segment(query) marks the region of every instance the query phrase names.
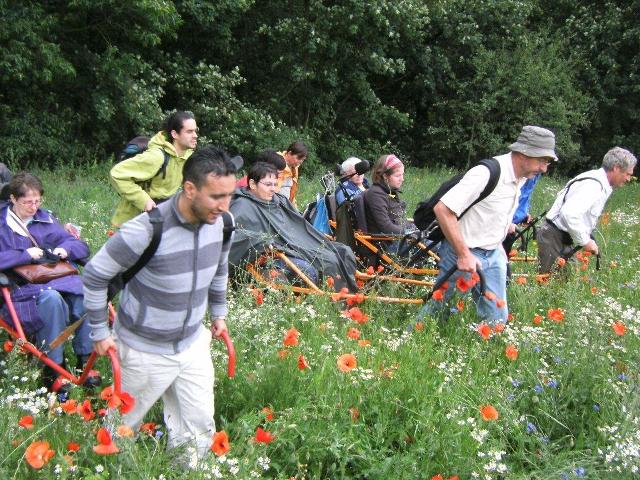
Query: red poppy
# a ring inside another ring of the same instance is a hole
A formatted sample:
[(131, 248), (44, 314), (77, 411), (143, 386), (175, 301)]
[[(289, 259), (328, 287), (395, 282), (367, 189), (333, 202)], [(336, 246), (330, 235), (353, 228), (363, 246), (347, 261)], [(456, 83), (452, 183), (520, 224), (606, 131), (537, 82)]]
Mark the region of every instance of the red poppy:
[(369, 320), (369, 317), (361, 311), (359, 307), (353, 307), (341, 313), (344, 318), (349, 318), (361, 325), (365, 323)]
[(273, 420), (274, 416), (273, 412), (270, 407), (264, 407), (261, 412), (265, 414), (265, 419), (266, 421), (270, 421)]
[(347, 410), (350, 412), (353, 423), (354, 422), (358, 420), (360, 413), (358, 408), (356, 407), (351, 407)]
[(288, 330), (285, 334), (284, 340), (283, 342), (284, 346), (297, 346), (299, 342), (298, 341), (298, 337), (299, 339), (300, 332), (296, 329), (292, 327), (292, 328)]
[(360, 330), (356, 328), (350, 328), (347, 333), (347, 337), (351, 339), (356, 340), (360, 338), (361, 334)]
[(287, 357), (290, 353), (290, 351), (285, 349), (282, 349), (278, 351), (278, 357), (281, 359), (283, 359)]
[(156, 424), (152, 422), (147, 422), (149, 423), (143, 423), (139, 428), (140, 433), (145, 433), (151, 436), (155, 435), (156, 428)]
[(67, 451), (72, 452), (78, 452), (80, 449), (81, 448), (79, 444), (74, 442), (69, 442), (67, 445)]
[(462, 300), (458, 300), (457, 304), (456, 305), (457, 310), (460, 312), (464, 311), (465, 306), (465, 302)]
[(561, 268), (565, 266), (566, 262), (566, 259), (561, 257), (558, 257), (556, 261), (557, 266)]
[(74, 399), (70, 399), (60, 404), (60, 405), (64, 412), (70, 415), (76, 413), (77, 413), (77, 406), (78, 408), (77, 401)]
[(23, 416), (18, 422), (18, 425), (23, 428), (28, 429), (32, 429), (34, 426), (34, 421), (32, 416), (30, 415), (25, 415), (27, 416)]
[(344, 354), (338, 357), (337, 363), (338, 369), (344, 373), (346, 373), (357, 367), (357, 362), (356, 357), (352, 354)]
[(260, 306), (263, 304), (264, 300), (264, 295), (262, 290), (260, 289), (255, 288), (251, 290), (254, 297), (257, 305)]
[(434, 292), (432, 296), (433, 300), (438, 301), (443, 301), (444, 297), (444, 290), (441, 288)]
[(527, 282), (527, 278), (523, 276), (522, 276), (515, 278), (516, 284), (521, 285), (525, 285)]
[(8, 340), (6, 340), (3, 345), (3, 348), (4, 352), (8, 353), (12, 351), (14, 347), (14, 345), (12, 341)]
[(419, 321), (418, 323), (417, 321), (414, 327), (416, 331), (420, 331), (424, 330), (425, 326), (423, 322)]
[(376, 269), (377, 272), (379, 273), (383, 271), (384, 270), (384, 266), (382, 265), (378, 265)]
[(501, 333), (505, 328), (505, 324), (503, 323), (497, 323), (494, 328), (493, 326), (493, 331), (496, 333)]
[(333, 293), (331, 296), (332, 300), (335, 301), (339, 301), (346, 297), (347, 296), (349, 292), (347, 288), (343, 287), (340, 291), (341, 292)]
[(533, 321), (534, 325), (538, 325), (542, 323), (543, 318), (541, 315), (537, 314), (535, 314), (533, 318)]
[(548, 318), (558, 323), (562, 322), (564, 319), (564, 312), (561, 308), (557, 308), (555, 309), (549, 309), (547, 314)]
[(495, 303), (497, 308), (501, 308), (505, 307), (506, 303), (507, 302), (503, 299), (497, 299)]
[(257, 443), (270, 443), (277, 437), (271, 433), (266, 431), (260, 427), (258, 427), (255, 434), (254, 441)]
[(305, 357), (301, 354), (298, 356), (297, 363), (298, 369), (303, 370), (310, 368), (308, 363)]
[(131, 427), (123, 424), (123, 425), (118, 426), (116, 430), (117, 435), (122, 438), (131, 438), (135, 435)]
[(511, 258), (516, 257), (518, 253), (517, 249), (513, 249), (508, 253), (508, 257)]
[(591, 293), (595, 295), (598, 291), (598, 288), (594, 286), (594, 287), (591, 288)]
[(440, 474), (438, 474), (431, 477), (431, 480), (444, 480), (443, 476)]
[(222, 456), (230, 451), (230, 445), (227, 433), (224, 431), (220, 431), (215, 433), (212, 437), (212, 443), (210, 447), (211, 451), (215, 453), (216, 456)]
[(326, 280), (327, 286), (331, 288), (333, 288), (335, 282), (333, 277), (332, 276), (328, 276)]
[(55, 455), (55, 451), (50, 449), (50, 444), (46, 441), (33, 441), (27, 448), (25, 452), (25, 459), (30, 466), (35, 469), (39, 469), (49, 462), (50, 459)]
[(77, 406), (77, 413), (83, 417), (85, 421), (89, 421), (93, 419), (95, 417), (95, 413), (92, 409), (90, 401), (87, 399), (81, 404)]
[(371, 344), (370, 340), (362, 339), (363, 340), (359, 340), (358, 343), (359, 346), (362, 347), (370, 346)]
[(465, 277), (461, 275), (456, 280), (456, 287), (460, 292), (464, 293), (468, 291), (473, 285), (472, 283), (468, 281)]
[(366, 273), (370, 275), (373, 275), (374, 273), (374, 268), (373, 266), (369, 266), (367, 269)]
[(486, 291), (484, 294), (485, 298), (490, 301), (495, 301), (496, 299), (496, 294), (490, 291)]
[(508, 314), (507, 318), (508, 322), (513, 322), (515, 318), (513, 314), (512, 313), (508, 313)]
[(114, 454), (120, 452), (116, 445), (113, 441), (110, 432), (105, 428), (100, 428), (97, 433), (96, 437), (98, 441), (98, 445), (94, 446), (93, 449), (94, 452), (101, 455), (107, 455)]
[(120, 395), (116, 394), (113, 386), (108, 386), (102, 390), (100, 395), (101, 399), (107, 401), (108, 408), (113, 409), (118, 408), (121, 414), (125, 414), (131, 411), (135, 405), (135, 400), (128, 392), (121, 392)]
[(478, 273), (475, 271), (471, 273), (471, 284), (474, 285), (480, 281), (480, 277)]
[(114, 231), (112, 230), (108, 230), (107, 232), (107, 236), (110, 237), (112, 237), (114, 235)]
[(626, 333), (626, 329), (627, 329), (624, 323), (620, 321), (612, 323), (612, 327), (616, 335), (621, 336), (622, 336)]
[(513, 361), (517, 360), (519, 352), (517, 348), (513, 345), (511, 344), (506, 347), (505, 351), (505, 355), (509, 360)]
[(478, 325), (477, 330), (478, 332), (484, 340), (488, 340), (490, 338), (491, 334), (491, 327), (485, 323), (483, 322)]
[(272, 279), (277, 279), (280, 275), (280, 274), (277, 270), (273, 269), (272, 268), (269, 272), (269, 277)]
[(484, 421), (494, 421), (498, 419), (499, 418), (499, 414), (497, 410), (490, 404), (486, 404), (488, 405), (482, 405), (480, 408), (481, 415)]
[(534, 278), (536, 278), (536, 282), (539, 284), (544, 284), (548, 283), (549, 279), (549, 275), (547, 274), (539, 274)]
[(357, 280), (356, 282), (356, 286), (360, 289), (364, 287), (365, 284), (363, 280)]

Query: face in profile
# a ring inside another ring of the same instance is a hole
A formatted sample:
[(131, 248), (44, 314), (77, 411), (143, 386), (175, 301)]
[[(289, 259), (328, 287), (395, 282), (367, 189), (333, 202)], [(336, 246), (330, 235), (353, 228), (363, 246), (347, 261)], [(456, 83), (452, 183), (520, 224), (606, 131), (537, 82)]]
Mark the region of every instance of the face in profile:
[(198, 132), (198, 128), (195, 119), (185, 119), (182, 128), (179, 133), (174, 130), (171, 133), (175, 143), (183, 150), (190, 149), (195, 149), (197, 145)]
[(400, 165), (394, 168), (391, 172), (384, 175), (386, 181), (389, 188), (395, 190), (400, 189), (403, 183), (404, 179), (404, 165)]

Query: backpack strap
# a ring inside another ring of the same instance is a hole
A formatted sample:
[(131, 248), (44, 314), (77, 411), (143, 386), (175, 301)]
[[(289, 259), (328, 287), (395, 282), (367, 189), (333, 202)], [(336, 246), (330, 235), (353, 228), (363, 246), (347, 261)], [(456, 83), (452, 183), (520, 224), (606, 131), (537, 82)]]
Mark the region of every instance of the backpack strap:
[(573, 179), (566, 184), (565, 188), (565, 192), (558, 212), (555, 216), (551, 221), (555, 225), (554, 221), (559, 217), (561, 208), (562, 208), (566, 201), (566, 198), (569, 192), (570, 187), (574, 184), (586, 180), (593, 180), (597, 182), (601, 187), (601, 189), (604, 189), (603, 185), (597, 178), (593, 177), (583, 177), (581, 178)]
[(162, 229), (164, 220), (158, 208), (153, 208), (148, 212), (149, 220), (153, 229), (151, 241), (135, 264), (123, 273), (122, 277), (123, 281), (122, 286), (129, 282), (149, 261), (156, 252), (160, 242), (162, 234)]
[(224, 249), (228, 245), (232, 232), (236, 229), (233, 219), (232, 215), (228, 212), (222, 212), (223, 224), (224, 222), (223, 231), (223, 243), (222, 248)]
[(501, 170), (500, 163), (494, 158), (489, 159), (484, 159), (477, 163), (478, 165), (482, 165), (489, 169), (490, 174), (489, 179), (485, 187), (477, 199), (468, 206), (460, 215), (458, 219), (462, 217), (467, 211), (490, 195), (496, 187), (500, 176)]
[(166, 169), (171, 157), (170, 156), (162, 147), (161, 150), (163, 154), (163, 162), (160, 168), (154, 177), (159, 175), (162, 174), (163, 181), (166, 177)]

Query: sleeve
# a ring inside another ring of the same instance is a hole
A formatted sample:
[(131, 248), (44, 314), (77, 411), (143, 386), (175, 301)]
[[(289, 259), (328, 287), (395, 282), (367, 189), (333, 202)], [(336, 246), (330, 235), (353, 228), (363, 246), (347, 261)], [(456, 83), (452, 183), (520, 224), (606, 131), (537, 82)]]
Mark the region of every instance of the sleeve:
[(139, 183), (152, 179), (161, 167), (164, 160), (164, 155), (162, 150), (158, 148), (151, 148), (131, 158), (122, 161), (113, 166), (110, 172), (110, 176), (111, 182), (117, 192), (125, 199), (142, 212), (146, 202), (151, 199), (148, 193), (144, 191)]
[(123, 227), (101, 248), (85, 267), (82, 274), (84, 301), (88, 321), (91, 331), (90, 335), (93, 341), (103, 340), (110, 335), (108, 323), (107, 301), (108, 287), (112, 279), (135, 264), (151, 241), (153, 230), (147, 215), (141, 215), (121, 226)]
[[(0, 244), (0, 270), (6, 270), (16, 266), (30, 264), (32, 259), (26, 249), (7, 248), (9, 247), (3, 240)], [(4, 226), (3, 229), (9, 229), (9, 227)], [(2, 235), (4, 238), (4, 231)]]
[(403, 225), (394, 224), (391, 218), (389, 206), (385, 198), (387, 194), (379, 190), (370, 190), (365, 198), (365, 203), (371, 217), (374, 218), (379, 228), (381, 233), (394, 234), (404, 234), (404, 229)]
[(574, 183), (571, 186), (565, 202), (560, 209), (558, 214), (575, 244), (582, 246), (589, 242), (591, 233), (590, 224), (586, 221), (592, 208), (596, 204), (603, 194), (602, 186), (599, 181), (591, 180), (585, 180)]
[(90, 252), (87, 243), (82, 240), (78, 239), (65, 230), (64, 228), (57, 220), (53, 219), (53, 222), (49, 228), (47, 228), (47, 235), (43, 243), (48, 248), (54, 249), (58, 247), (64, 248), (68, 255), (68, 260), (75, 261), (88, 259)]
[(443, 195), (440, 201), (445, 205), (459, 217), (480, 195), (488, 183), (490, 176), (489, 168), (479, 165), (469, 170), (463, 177), (460, 182)]

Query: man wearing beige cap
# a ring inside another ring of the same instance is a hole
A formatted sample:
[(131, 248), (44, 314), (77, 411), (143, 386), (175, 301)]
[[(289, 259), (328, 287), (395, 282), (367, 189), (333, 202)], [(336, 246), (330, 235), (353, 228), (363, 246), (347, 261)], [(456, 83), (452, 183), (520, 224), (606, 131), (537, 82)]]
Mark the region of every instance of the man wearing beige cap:
[(605, 154), (601, 168), (582, 173), (567, 183), (557, 195), (553, 205), (547, 214), (545, 222), (538, 230), (536, 237), (538, 243), (539, 261), (539, 273), (550, 273), (559, 258), (567, 259), (580, 248), (597, 255), (600, 251), (597, 244), (591, 235), (613, 189), (621, 186), (630, 180), (637, 161), (636, 157), (629, 151), (619, 147), (614, 147)]
[(481, 165), (471, 168), (458, 183), (445, 194), (433, 209), (445, 237), (439, 250), (440, 260), (440, 278), (455, 265), (459, 269), (448, 281), (449, 288), (445, 294), (445, 302), (432, 302), (424, 307), (426, 312), (447, 315), (446, 300), (453, 294), (458, 276), (463, 275), (468, 278), (468, 274), (479, 270), (483, 271), (487, 290), (493, 292), (501, 302), (492, 301), (480, 295), (479, 289), (474, 288), (472, 293), (476, 302), (478, 314), (486, 321), (492, 324), (506, 322), (508, 314), (506, 298), (506, 275), (507, 257), (501, 245), (511, 225), (514, 212), (517, 206), (521, 186), (526, 180), (546, 171), (549, 163), (558, 160), (555, 151), (555, 137), (552, 131), (536, 126), (524, 126), (516, 142), (510, 146), (510, 153), (494, 157), (500, 171), (496, 186), (486, 198), (474, 204), (491, 180), (489, 168)]

